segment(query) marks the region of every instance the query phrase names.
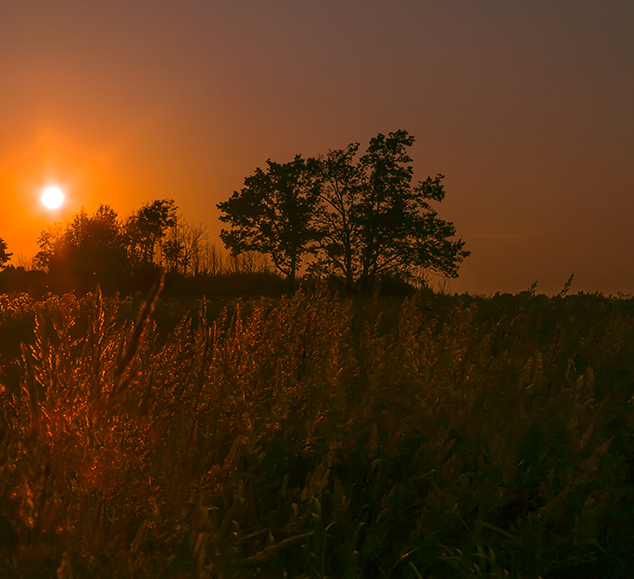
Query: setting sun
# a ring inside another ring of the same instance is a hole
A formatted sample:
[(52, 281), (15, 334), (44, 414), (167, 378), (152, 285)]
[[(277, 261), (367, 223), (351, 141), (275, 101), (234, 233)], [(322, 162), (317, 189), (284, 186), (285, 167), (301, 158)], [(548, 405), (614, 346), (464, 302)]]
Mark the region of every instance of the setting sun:
[(61, 206), (64, 200), (64, 196), (61, 190), (55, 187), (51, 187), (46, 189), (43, 193), (41, 198), (42, 202), (47, 208), (52, 209), (57, 208)]

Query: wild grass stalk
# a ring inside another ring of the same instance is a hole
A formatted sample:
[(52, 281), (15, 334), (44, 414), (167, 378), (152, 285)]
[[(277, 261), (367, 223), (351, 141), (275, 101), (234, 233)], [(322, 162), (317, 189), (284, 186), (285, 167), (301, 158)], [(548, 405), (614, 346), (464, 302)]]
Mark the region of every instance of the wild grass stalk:
[[(324, 287), (275, 300), (232, 301), (216, 316), (203, 301), (197, 314), (189, 313), (167, 333), (151, 317), (162, 308), (159, 283), (139, 310), (135, 324), (120, 313), (131, 304), (96, 293), (80, 300), (72, 295), (35, 302), (21, 297), (0, 299), (0, 354), (3, 364), (0, 425), (0, 577), (403, 577), (626, 577), (632, 566), (634, 419), (634, 318), (630, 302), (582, 295), (548, 299), (531, 295), (468, 298), (421, 293), (404, 301), (396, 311), (377, 300), (358, 303), (331, 295)], [(26, 339), (20, 355), (3, 336), (8, 327)]]

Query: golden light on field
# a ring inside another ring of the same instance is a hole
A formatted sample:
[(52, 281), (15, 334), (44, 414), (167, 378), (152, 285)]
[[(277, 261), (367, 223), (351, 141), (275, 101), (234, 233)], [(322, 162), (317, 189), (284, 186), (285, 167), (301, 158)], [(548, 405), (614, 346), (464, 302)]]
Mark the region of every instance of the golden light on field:
[(59, 188), (54, 187), (50, 187), (45, 189), (43, 193), (41, 198), (42, 202), (47, 208), (52, 209), (57, 208), (61, 206), (64, 200), (64, 196), (62, 192)]

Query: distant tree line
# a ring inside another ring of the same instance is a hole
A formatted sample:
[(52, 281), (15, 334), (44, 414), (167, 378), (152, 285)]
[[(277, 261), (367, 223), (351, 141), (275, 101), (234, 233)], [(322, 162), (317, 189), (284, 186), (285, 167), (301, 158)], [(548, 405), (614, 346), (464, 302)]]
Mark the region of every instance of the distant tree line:
[(349, 292), (370, 290), (381, 278), (388, 276), (411, 280), (422, 270), (450, 277), (457, 277), (458, 266), (470, 253), (464, 249), (464, 241), (452, 239), (456, 233), (453, 224), (440, 219), (430, 203), (443, 201), (445, 194), (440, 174), (413, 185), (412, 159), (407, 152), (415, 138), (402, 129), (387, 135), (379, 134), (371, 140), (364, 154), (359, 155), (359, 142), (338, 150), (330, 150), (326, 155), (305, 159), (299, 154), (290, 162), (282, 164), (268, 160), (266, 169), (257, 168), (254, 174), (245, 179), (244, 187), (218, 206), (222, 213), (220, 219), (232, 228), (222, 230), (221, 239), (235, 257), (248, 250), (267, 254), (279, 272), (286, 276), (292, 286), (303, 262), (310, 272), (337, 278)]
[(38, 240), (39, 250), (34, 259), (34, 266), (56, 276), (93, 277), (107, 281), (122, 281), (138, 275), (153, 275), (158, 268), (165, 267), (168, 271), (186, 276), (215, 275), (230, 273), (264, 271), (267, 266), (264, 256), (255, 252), (247, 252), (239, 256), (228, 256), (209, 240), (205, 227), (192, 225), (178, 215), (178, 209), (173, 199), (162, 199), (147, 203), (127, 218), (121, 218), (109, 205), (101, 205), (94, 214), (88, 214), (84, 208), (65, 224), (57, 223), (42, 231)]

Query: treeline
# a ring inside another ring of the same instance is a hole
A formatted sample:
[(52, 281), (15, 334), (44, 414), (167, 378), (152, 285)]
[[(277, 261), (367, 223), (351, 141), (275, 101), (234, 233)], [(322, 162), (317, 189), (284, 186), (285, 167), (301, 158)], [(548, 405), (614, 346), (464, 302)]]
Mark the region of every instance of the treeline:
[(57, 222), (42, 232), (38, 240), (39, 250), (34, 259), (34, 267), (45, 271), (54, 276), (85, 277), (89, 276), (106, 281), (124, 281), (136, 276), (154, 275), (158, 269), (165, 268), (170, 272), (192, 277), (238, 273), (254, 273), (268, 270), (265, 256), (256, 252), (246, 252), (232, 257), (210, 240), (205, 227), (191, 224), (178, 214), (178, 209), (173, 199), (162, 199), (147, 203), (127, 218), (121, 218), (109, 205), (101, 205), (93, 215), (83, 209), (65, 224)]
[[(151, 274), (163, 268), (174, 274), (193, 277), (226, 273), (252, 273), (267, 270), (268, 259), (275, 271), (287, 278), (291, 288), (300, 272), (336, 281), (350, 293), (371, 291), (387, 280), (424, 283), (431, 273), (451, 279), (457, 277), (460, 263), (470, 254), (451, 223), (441, 219), (432, 205), (444, 199), (443, 175), (439, 174), (414, 184), (412, 160), (408, 152), (415, 138), (403, 130), (372, 138), (364, 154), (359, 153), (359, 142), (306, 159), (299, 155), (286, 164), (268, 160), (266, 169), (257, 168), (254, 174), (245, 178), (244, 187), (218, 206), (221, 221), (231, 227), (221, 231), (221, 239), (230, 254), (229, 260), (209, 239), (204, 227), (192, 225), (179, 216), (173, 199), (165, 199), (148, 202), (124, 220), (108, 205), (103, 205), (91, 216), (83, 209), (66, 224), (56, 223), (41, 233), (34, 266), (55, 276), (87, 278), (116, 282)], [(6, 245), (0, 238), (0, 268), (10, 258)]]

